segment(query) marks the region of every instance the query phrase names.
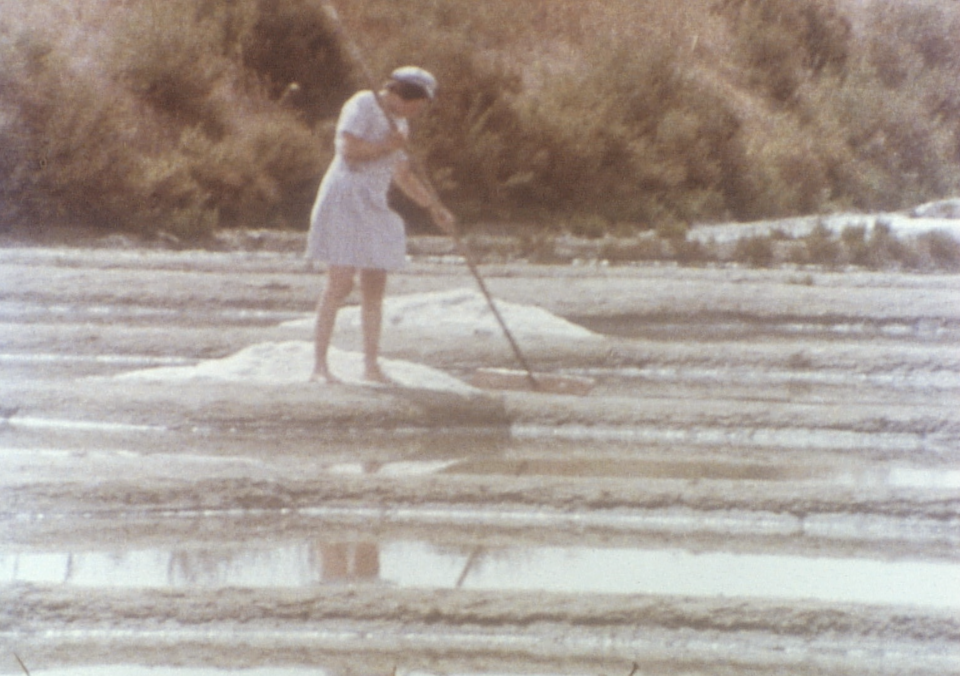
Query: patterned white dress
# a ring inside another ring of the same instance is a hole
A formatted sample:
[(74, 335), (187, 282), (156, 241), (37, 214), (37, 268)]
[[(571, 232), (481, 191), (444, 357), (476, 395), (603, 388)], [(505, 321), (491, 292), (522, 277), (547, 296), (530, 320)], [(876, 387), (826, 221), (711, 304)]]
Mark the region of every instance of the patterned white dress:
[[(391, 126), (372, 91), (363, 91), (354, 95), (343, 107), (337, 124), (335, 144), (336, 154), (321, 183), (312, 211), (306, 254), (313, 259), (325, 261), (332, 265), (389, 270), (401, 269), (406, 261), (406, 237), (402, 218), (388, 206), (387, 195), (396, 163), (406, 157), (401, 150), (375, 160), (349, 164), (343, 157), (343, 134), (347, 132), (366, 141), (376, 142), (384, 140), (391, 132)], [(399, 130), (407, 131), (406, 120), (396, 119)]]

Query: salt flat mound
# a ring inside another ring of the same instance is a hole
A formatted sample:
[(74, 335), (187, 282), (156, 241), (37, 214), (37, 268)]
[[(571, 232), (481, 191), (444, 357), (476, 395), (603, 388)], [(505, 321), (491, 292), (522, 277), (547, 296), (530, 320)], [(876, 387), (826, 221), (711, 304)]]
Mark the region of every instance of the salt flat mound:
[[(421, 332), (431, 338), (454, 337), (500, 337), (502, 332), (483, 295), (479, 292), (466, 289), (456, 289), (447, 291), (385, 297), (383, 324), (385, 329), (404, 329)], [(497, 308), (511, 332), (516, 336), (547, 337), (570, 339), (592, 339), (599, 335), (538, 307), (495, 300)], [(360, 329), (360, 307), (344, 307), (338, 315), (338, 327)], [(313, 317), (286, 322), (284, 326), (295, 328), (313, 328)]]
[[(225, 358), (206, 360), (195, 365), (146, 369), (120, 374), (115, 379), (166, 382), (215, 381), (261, 384), (282, 384), (305, 383), (313, 369), (314, 349), (312, 342), (302, 341), (258, 343)], [(463, 394), (475, 393), (479, 391), (466, 383), (437, 369), (407, 361), (381, 358), (380, 365), (385, 374), (400, 386), (405, 387)], [(363, 355), (331, 347), (328, 354), (328, 362), (331, 369), (344, 383), (377, 387), (363, 379)]]
[(951, 199), (942, 200), (926, 203), (918, 206), (910, 211), (910, 215), (916, 218), (945, 219), (955, 219), (960, 220), (960, 198), (953, 198)]
[(691, 230), (689, 237), (701, 241), (732, 242), (749, 237), (768, 236), (776, 232), (797, 238), (807, 236), (817, 228), (826, 228), (835, 235), (841, 234), (846, 228), (855, 227), (863, 228), (868, 233), (878, 226), (884, 227), (897, 237), (914, 237), (933, 232), (943, 232), (960, 241), (960, 198), (927, 203), (916, 207), (908, 212), (866, 214), (850, 213), (797, 217), (744, 223), (730, 223), (711, 225), (698, 225)]
[[(218, 381), (272, 384), (304, 383), (313, 369), (313, 343), (306, 341), (257, 343), (225, 358), (202, 361), (196, 365), (147, 369), (122, 374), (116, 378), (156, 381)], [(475, 291), (459, 289), (448, 291), (389, 297), (384, 301), (384, 326), (387, 331), (405, 330), (432, 338), (454, 338), (501, 337), (501, 330), (483, 295)], [(537, 307), (497, 301), (497, 307), (512, 332), (520, 336), (555, 337), (569, 340), (596, 338), (597, 334)], [(466, 394), (480, 391), (437, 369), (407, 361), (380, 358), (381, 368), (398, 386)], [(373, 386), (362, 379), (363, 355), (331, 347), (328, 356), (330, 368), (345, 383)], [(360, 308), (347, 306), (338, 314), (338, 327), (360, 330)], [(314, 321), (313, 316), (283, 324), (289, 327), (312, 330)]]

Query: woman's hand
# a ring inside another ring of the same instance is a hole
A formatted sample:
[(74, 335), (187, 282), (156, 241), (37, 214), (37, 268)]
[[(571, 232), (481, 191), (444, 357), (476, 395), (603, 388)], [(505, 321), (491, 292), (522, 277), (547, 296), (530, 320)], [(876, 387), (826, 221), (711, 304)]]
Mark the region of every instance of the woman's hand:
[(439, 229), (449, 235), (454, 235), (456, 230), (456, 218), (445, 206), (438, 202), (429, 207), (428, 211), (432, 219)]
[(429, 185), (416, 174), (411, 165), (410, 160), (398, 162), (394, 171), (394, 180), (396, 185), (413, 201), (427, 211), (435, 225), (444, 233), (452, 236), (456, 234), (456, 218), (439, 200)]
[(380, 143), (383, 157), (397, 151), (404, 149), (407, 143), (407, 136), (398, 129), (394, 129), (385, 140)]

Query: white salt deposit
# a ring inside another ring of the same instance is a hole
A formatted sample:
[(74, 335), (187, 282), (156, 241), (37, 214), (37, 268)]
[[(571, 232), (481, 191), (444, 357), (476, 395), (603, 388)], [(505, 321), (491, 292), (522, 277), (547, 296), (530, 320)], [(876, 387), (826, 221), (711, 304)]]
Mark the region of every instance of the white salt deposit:
[(916, 207), (910, 212), (913, 217), (922, 218), (949, 219), (960, 219), (960, 198), (954, 198), (945, 200), (930, 202)]
[(867, 234), (878, 226), (889, 228), (890, 232), (899, 238), (910, 238), (932, 232), (943, 232), (960, 241), (960, 199), (929, 203), (913, 209), (910, 214), (900, 213), (858, 214), (851, 213), (820, 216), (810, 216), (749, 223), (731, 223), (715, 225), (699, 225), (692, 229), (689, 236), (698, 241), (732, 242), (749, 237), (761, 237), (779, 233), (796, 238), (805, 237), (820, 226), (839, 236), (846, 228), (863, 228)]
[[(140, 370), (118, 375), (116, 379), (173, 382), (206, 381), (237, 382), (259, 384), (289, 384), (306, 382), (313, 369), (314, 352), (313, 343), (305, 341), (258, 343), (226, 358), (203, 361), (193, 366), (168, 367)], [(465, 394), (479, 392), (475, 388), (437, 369), (407, 361), (380, 358), (381, 369), (397, 386)], [(363, 354), (331, 348), (327, 356), (331, 371), (345, 383), (354, 385), (377, 386), (363, 379)]]
[[(400, 329), (424, 333), (424, 337), (439, 339), (447, 337), (502, 338), (502, 331), (482, 294), (468, 289), (456, 289), (447, 291), (387, 297), (384, 301), (383, 322), (385, 331)], [(514, 336), (547, 337), (565, 339), (588, 339), (598, 337), (594, 333), (538, 307), (495, 300), (496, 306), (510, 331)], [(346, 307), (339, 312), (337, 323), (338, 328), (360, 329), (360, 311), (358, 307)], [(314, 318), (310, 317), (285, 323), (284, 326), (300, 329), (313, 327)]]
[[(146, 369), (125, 373), (116, 378), (157, 381), (221, 381), (268, 384), (304, 383), (313, 369), (313, 343), (305, 341), (287, 341), (256, 344), (226, 358), (203, 361), (194, 365)], [(384, 302), (384, 332), (406, 330), (434, 339), (456, 337), (483, 338), (487, 337), (502, 338), (502, 332), (483, 296), (477, 291), (459, 290), (389, 297)], [(540, 308), (497, 301), (497, 307), (512, 333), (518, 336), (546, 336), (565, 339), (596, 338), (596, 334), (552, 314)], [(467, 394), (480, 391), (462, 381), (436, 369), (407, 361), (381, 358), (380, 363), (385, 374), (399, 386)], [(332, 372), (346, 383), (373, 386), (363, 379), (363, 357), (361, 353), (344, 351), (331, 347), (327, 358)], [(338, 314), (338, 329), (349, 328), (360, 330), (360, 308), (346, 307)], [(313, 330), (313, 316), (283, 324), (290, 327)]]

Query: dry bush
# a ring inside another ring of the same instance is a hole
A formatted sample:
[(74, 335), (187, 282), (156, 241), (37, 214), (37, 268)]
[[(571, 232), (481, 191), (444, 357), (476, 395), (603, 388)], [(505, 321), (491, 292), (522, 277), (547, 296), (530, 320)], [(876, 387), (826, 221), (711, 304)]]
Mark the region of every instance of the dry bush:
[(127, 98), (116, 98), (99, 82), (74, 66), (50, 38), (40, 33), (24, 33), (0, 44), (0, 57), (4, 64), (1, 85), (4, 95), (4, 133), (5, 159), (0, 184), (4, 202), (17, 202), (17, 217), (31, 223), (59, 222), (104, 223), (109, 227), (118, 227), (119, 214), (137, 208), (137, 197), (129, 188), (142, 169), (136, 154), (112, 152), (133, 140), (132, 129), (122, 123), (124, 116), (136, 114)]
[(873, 269), (915, 268), (919, 266), (919, 257), (916, 251), (909, 247), (896, 236), (888, 222), (879, 218), (871, 232), (868, 241), (868, 249), (866, 267)]
[(754, 267), (762, 268), (771, 266), (775, 260), (775, 254), (772, 240), (768, 237), (764, 236), (754, 236), (741, 239), (737, 242), (733, 255), (733, 260), (745, 262)]
[(960, 269), (960, 242), (947, 231), (933, 231), (904, 239), (896, 237), (888, 223), (881, 219), (869, 233), (865, 226), (847, 226), (840, 235), (846, 261), (854, 265), (876, 270), (901, 268), (917, 270), (931, 270), (954, 271)]
[[(415, 137), (443, 194), (465, 220), (561, 224), (590, 236), (657, 228), (682, 228), (692, 222), (783, 216), (844, 208), (895, 209), (960, 192), (959, 10), (952, 4), (875, 2), (855, 34), (836, 3), (825, 0), (605, 0), (601, 2), (511, 0), (423, 2), (419, 0), (337, 0), (345, 25), (377, 75), (409, 62), (435, 70), (443, 93)], [(0, 215), (4, 223), (80, 222), (143, 232), (166, 230), (183, 238), (202, 237), (218, 226), (304, 227), (314, 191), (331, 153), (330, 125), (347, 94), (367, 84), (317, 2), (309, 0), (168, 0), (164, 3), (111, 0), (0, 0), (0, 144)], [(900, 254), (882, 241), (860, 255), (879, 264)]]
[(222, 99), (210, 95), (223, 82), (232, 76), (232, 62), (226, 52), (224, 29), (219, 17), (201, 11), (205, 5), (181, 0), (171, 0), (161, 3), (144, 3), (118, 13), (114, 26), (112, 49), (107, 53), (106, 64), (110, 75), (116, 78), (154, 113), (163, 117), (159, 122), (175, 130), (190, 127), (200, 127), (209, 136), (219, 138), (225, 134), (229, 112)]
[(724, 0), (719, 4), (720, 12), (730, 19), (739, 57), (746, 67), (746, 77), (751, 85), (767, 90), (774, 100), (784, 103), (789, 102), (804, 82), (825, 72), (842, 70), (849, 55), (849, 41), (852, 30), (850, 22), (839, 12), (834, 3), (827, 0)]
[(922, 235), (917, 238), (917, 245), (922, 259), (930, 262), (928, 267), (952, 271), (960, 270), (960, 242), (947, 232), (939, 231), (933, 231)]
[(806, 249), (806, 263), (831, 267), (842, 262), (843, 247), (840, 242), (834, 235), (829, 228), (819, 222), (810, 233), (802, 239)]
[(876, 2), (866, 20), (855, 51), (842, 75), (832, 75), (801, 93), (799, 106), (809, 122), (810, 133), (822, 139), (820, 155), (827, 160), (834, 204), (862, 209), (899, 209), (960, 191), (960, 93), (955, 83), (960, 64), (954, 36), (960, 28), (960, 11), (915, 4)]
[(337, 37), (337, 28), (331, 24), (320, 3), (315, 0), (259, 0), (252, 6), (255, 18), (238, 41), (242, 48), (242, 62), (249, 69), (260, 76), (272, 99), (279, 100), (285, 96), (295, 108), (302, 111), (310, 124), (327, 117), (338, 114), (339, 103), (345, 100), (358, 88), (364, 85), (357, 73), (348, 53)]
[[(330, 151), (312, 133), (300, 114), (271, 99), (268, 79), (242, 65), (243, 45), (256, 26), (263, 3), (250, 0), (230, 4), (171, 0), (164, 3), (118, 4), (101, 8), (95, 16), (105, 32), (93, 49), (77, 53), (67, 50), (83, 41), (62, 39), (62, 35), (83, 35), (86, 24), (77, 20), (56, 34), (33, 30), (28, 23), (4, 23), (0, 38), (4, 64), (0, 131), (5, 147), (15, 149), (0, 166), (4, 201), (19, 205), (6, 226), (17, 221), (36, 224), (71, 223), (146, 233), (165, 231), (185, 240), (203, 238), (219, 226), (305, 227), (310, 202)], [(84, 5), (87, 22), (97, 7)]]

